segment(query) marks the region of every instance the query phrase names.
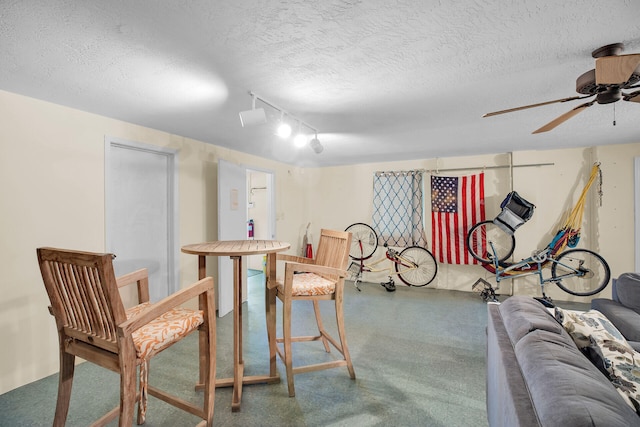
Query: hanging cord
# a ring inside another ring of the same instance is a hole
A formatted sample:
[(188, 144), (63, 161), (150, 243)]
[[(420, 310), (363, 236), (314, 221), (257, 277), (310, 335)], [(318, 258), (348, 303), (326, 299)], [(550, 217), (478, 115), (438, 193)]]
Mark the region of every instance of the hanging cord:
[(598, 170), (598, 182), (597, 189), (599, 200), (599, 206), (602, 207), (603, 195), (603, 175), (602, 171), (599, 167)]
[(602, 177), (600, 167), (600, 163), (595, 163), (592, 167), (590, 177), (581, 194), (576, 204), (570, 214), (565, 224), (568, 229), (575, 230), (579, 230), (581, 227), (585, 203), (588, 190), (598, 177), (598, 192), (600, 196), (600, 204), (602, 200), (601, 194), (602, 195), (601, 187), (602, 183)]

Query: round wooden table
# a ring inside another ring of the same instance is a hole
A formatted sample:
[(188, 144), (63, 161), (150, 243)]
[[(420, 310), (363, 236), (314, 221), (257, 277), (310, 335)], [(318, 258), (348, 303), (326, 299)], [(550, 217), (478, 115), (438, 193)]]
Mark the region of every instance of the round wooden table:
[[(230, 241), (216, 241), (185, 245), (181, 249), (183, 253), (198, 255), (198, 275), (199, 279), (206, 277), (206, 256), (228, 256), (233, 260), (234, 268), (233, 290), (234, 289), (234, 378), (216, 380), (216, 387), (224, 387), (233, 386), (232, 411), (240, 411), (243, 384), (270, 383), (280, 382), (280, 378), (276, 370), (275, 313), (275, 283), (271, 283), (274, 279), (276, 258), (275, 253), (290, 249), (290, 244), (286, 242), (270, 240), (234, 240)], [(242, 256), (252, 255), (267, 254), (266, 295), (265, 299), (267, 331), (269, 345), (270, 369), (269, 375), (255, 376), (244, 376), (244, 362), (242, 352)]]

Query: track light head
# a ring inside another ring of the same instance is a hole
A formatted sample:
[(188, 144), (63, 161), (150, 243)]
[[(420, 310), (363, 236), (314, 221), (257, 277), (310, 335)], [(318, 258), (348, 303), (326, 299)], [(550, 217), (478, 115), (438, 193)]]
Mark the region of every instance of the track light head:
[(304, 134), (300, 133), (297, 133), (294, 139), (294, 145), (298, 148), (300, 148), (307, 144), (307, 138)]
[(252, 109), (250, 110), (243, 111), (239, 113), (242, 127), (250, 126), (255, 125), (266, 123), (267, 120), (265, 112), (263, 108), (256, 109), (256, 94), (250, 93), (252, 97)]
[(265, 111), (262, 107), (257, 109), (247, 110), (239, 113), (241, 123), (242, 127), (252, 126), (266, 123), (267, 121)]
[(282, 122), (278, 127), (277, 131), (278, 135), (279, 136), (283, 138), (287, 138), (291, 135), (292, 131), (291, 127), (289, 124)]
[(312, 139), (309, 143), (310, 146), (316, 154), (320, 154), (323, 150), (323, 147), (317, 137), (316, 135), (316, 137)]

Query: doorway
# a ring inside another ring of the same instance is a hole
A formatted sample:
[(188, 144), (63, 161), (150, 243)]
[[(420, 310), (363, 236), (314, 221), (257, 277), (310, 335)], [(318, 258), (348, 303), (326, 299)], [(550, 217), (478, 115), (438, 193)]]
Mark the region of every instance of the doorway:
[[(247, 223), (251, 225), (252, 229), (249, 237), (258, 240), (268, 240), (275, 239), (274, 225), (271, 221), (272, 217), (272, 180), (273, 174), (258, 170), (252, 169), (247, 169), (246, 173), (247, 177)], [(264, 272), (266, 265), (265, 261), (266, 257), (261, 255), (248, 256), (247, 264), (250, 271), (249, 274), (260, 272)]]
[[(179, 279), (177, 264), (178, 255), (177, 194), (177, 150), (169, 149), (105, 136), (105, 230), (106, 250), (117, 255), (113, 262), (115, 274), (120, 275), (142, 268), (148, 268), (150, 300), (155, 302), (177, 291)], [(135, 298), (133, 292), (122, 294), (126, 304)]]
[[(250, 169), (243, 165), (231, 163), (219, 158), (218, 163), (218, 240), (241, 240), (248, 239), (248, 222), (254, 213), (255, 239), (275, 239), (275, 229), (274, 173), (268, 170)], [(217, 308), (219, 318), (233, 310), (233, 273), (231, 260), (227, 257), (218, 257), (218, 303)], [(243, 273), (242, 294), (246, 300), (248, 294), (247, 289), (247, 266), (262, 269), (262, 257), (257, 255), (252, 257), (243, 257)], [(249, 210), (249, 195), (253, 187), (266, 187), (260, 190), (254, 190), (254, 197), (261, 191), (261, 201)], [(260, 210), (265, 210), (261, 213), (256, 211), (256, 207)], [(250, 179), (254, 180), (252, 185)]]

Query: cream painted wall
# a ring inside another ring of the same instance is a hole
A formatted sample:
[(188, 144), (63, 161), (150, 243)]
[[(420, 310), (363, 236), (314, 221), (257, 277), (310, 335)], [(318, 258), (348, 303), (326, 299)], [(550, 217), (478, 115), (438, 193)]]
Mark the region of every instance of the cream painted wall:
[[(305, 173), (289, 166), (204, 143), (6, 92), (0, 91), (0, 116), (4, 118), (0, 131), (0, 180), (3, 189), (0, 199), (1, 230), (0, 257), (3, 266), (0, 284), (0, 341), (5, 343), (0, 354), (0, 394), (58, 371), (57, 336), (53, 319), (47, 312), (48, 301), (37, 264), (35, 249), (40, 246), (52, 246), (97, 251), (105, 251), (104, 160), (104, 139), (106, 135), (179, 150), (179, 195), (180, 245), (215, 239), (217, 232), (217, 159), (273, 170), (276, 182), (277, 239), (297, 242), (299, 225), (306, 220), (306, 210), (299, 207), (307, 185)], [(197, 257), (180, 254), (180, 276), (182, 287), (197, 279)]]
[[(589, 177), (591, 166), (599, 160), (603, 173), (603, 203), (600, 208), (595, 185), (589, 190), (584, 216), (583, 231), (580, 246), (600, 252), (609, 263), (614, 277), (621, 273), (634, 270), (633, 201), (633, 156), (640, 156), (640, 144), (628, 144), (564, 150), (523, 151), (510, 154), (380, 163), (318, 169), (310, 171), (310, 208), (313, 213), (314, 237), (320, 227), (343, 229), (353, 222), (371, 222), (373, 190), (373, 174), (377, 171), (424, 169), (428, 171), (441, 171), (442, 175), (461, 175), (485, 169), (485, 194), (487, 218), (493, 218), (499, 211), (499, 204), (510, 190), (514, 189), (537, 206), (534, 217), (517, 231), (517, 242), (514, 259), (518, 260), (529, 256), (533, 250), (543, 248), (551, 239), (565, 219), (565, 215), (572, 209)], [(479, 277), (495, 285), (495, 277), (480, 267), (440, 264), (436, 280), (427, 288), (436, 288), (469, 291)], [(500, 281), (500, 292), (507, 294), (540, 295), (540, 287), (536, 276)], [(548, 285), (544, 291), (556, 300), (585, 300), (565, 294), (553, 285)], [(489, 167), (510, 164), (510, 156), (514, 165), (539, 164), (553, 164), (545, 166), (493, 169)], [(387, 279), (383, 273), (366, 273), (365, 280), (376, 282)], [(431, 248), (429, 199), (427, 194), (427, 226), (425, 231)], [(477, 168), (476, 170), (445, 172), (449, 168), (467, 168)], [(430, 178), (429, 172), (425, 176), (425, 188), (428, 193)], [(610, 297), (610, 288), (606, 288), (599, 296)], [(378, 249), (375, 258), (383, 255), (382, 249)]]
[[(0, 131), (1, 228), (0, 259), (4, 260), (0, 284), (0, 341), (5, 344), (0, 355), (0, 394), (58, 371), (57, 337), (53, 320), (46, 309), (48, 302), (36, 262), (35, 249), (44, 245), (99, 251), (105, 250), (104, 199), (104, 135), (177, 149), (179, 153), (179, 212), (181, 245), (217, 238), (217, 159), (275, 171), (277, 238), (292, 243), (291, 253), (298, 253), (306, 225), (310, 221), (316, 247), (320, 227), (342, 229), (354, 222), (370, 222), (372, 210), (372, 175), (376, 170), (439, 169), (508, 164), (509, 155), (459, 157), (314, 169), (301, 169), (216, 146), (10, 93), (0, 91), (0, 117), (4, 118)], [(609, 262), (614, 276), (634, 269), (633, 206), (633, 156), (640, 156), (640, 143), (587, 149), (553, 150), (513, 153), (514, 164), (552, 162), (554, 166), (513, 169), (513, 187), (538, 206), (533, 219), (518, 230), (517, 258), (528, 256), (530, 250), (547, 242), (566, 208), (572, 206), (586, 179), (592, 161), (600, 161), (604, 172), (603, 205), (598, 208), (592, 201), (585, 217), (585, 238), (581, 244), (599, 250)], [(433, 287), (469, 291), (477, 277), (491, 278), (479, 266), (441, 266)], [(498, 214), (497, 206), (511, 187), (509, 169), (486, 169), (487, 216)], [(182, 254), (180, 258), (180, 277), (182, 287), (197, 279), (197, 257)], [(516, 282), (516, 293), (536, 294), (539, 289), (531, 284)], [(502, 290), (511, 290), (508, 282)], [(551, 297), (558, 297), (550, 288)]]

